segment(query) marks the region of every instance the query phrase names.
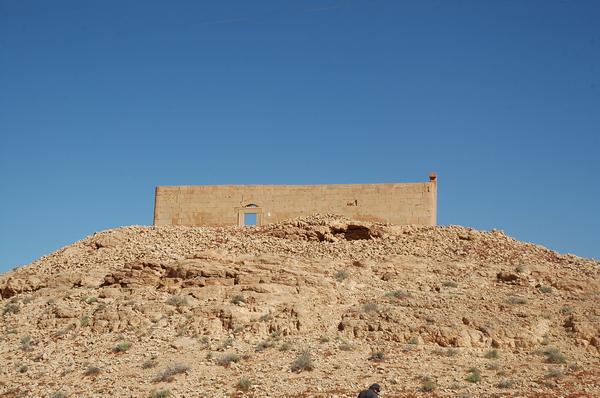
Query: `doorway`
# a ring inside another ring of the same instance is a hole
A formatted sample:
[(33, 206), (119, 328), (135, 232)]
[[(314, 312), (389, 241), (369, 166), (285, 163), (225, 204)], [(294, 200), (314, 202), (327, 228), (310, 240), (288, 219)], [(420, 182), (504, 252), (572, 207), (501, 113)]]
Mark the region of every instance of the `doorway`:
[(247, 212), (248, 213), (244, 213), (244, 226), (251, 227), (255, 227), (257, 224), (257, 213), (253, 213)]

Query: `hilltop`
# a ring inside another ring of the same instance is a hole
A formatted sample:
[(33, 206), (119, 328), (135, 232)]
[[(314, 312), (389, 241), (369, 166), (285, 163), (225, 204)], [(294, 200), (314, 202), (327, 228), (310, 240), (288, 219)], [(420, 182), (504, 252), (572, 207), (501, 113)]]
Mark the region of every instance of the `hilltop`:
[(218, 227), (134, 226), (102, 231), (0, 277), (0, 397), (172, 397), (223, 396), (355, 397), (360, 389), (374, 382), (381, 383), (385, 397), (448, 396), (600, 397), (600, 262), (558, 253), (537, 245), (521, 242), (498, 231), (485, 232), (463, 227), (398, 226), (360, 222), (330, 215), (317, 215), (256, 228)]

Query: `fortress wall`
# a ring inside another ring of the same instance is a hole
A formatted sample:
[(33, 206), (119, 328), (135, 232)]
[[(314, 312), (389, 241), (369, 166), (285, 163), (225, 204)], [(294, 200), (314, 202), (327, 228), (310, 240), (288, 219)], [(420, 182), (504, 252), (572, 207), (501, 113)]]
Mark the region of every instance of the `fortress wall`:
[[(258, 223), (262, 225), (279, 222), (287, 219), (319, 213), (332, 213), (359, 220), (400, 224), (436, 225), (437, 190), (436, 179), (433, 175), (430, 182), (417, 183), (328, 185), (259, 185), (237, 186), (161, 186), (156, 188), (154, 225), (186, 225), (190, 226), (209, 225), (243, 225), (243, 214), (247, 212), (257, 213)], [(248, 208), (247, 205), (256, 205), (256, 208)]]

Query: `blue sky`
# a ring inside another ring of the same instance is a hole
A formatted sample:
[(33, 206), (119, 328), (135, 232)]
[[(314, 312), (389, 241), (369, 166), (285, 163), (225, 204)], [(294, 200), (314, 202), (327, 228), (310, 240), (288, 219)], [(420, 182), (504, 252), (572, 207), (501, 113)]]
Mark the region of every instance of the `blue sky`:
[(119, 226), (152, 223), (153, 195), (155, 185), (362, 183), (424, 181), (432, 170), (439, 174), (438, 223), (502, 229), (509, 235), (562, 251), (600, 259), (598, 197), (600, 107), (600, 2), (596, 1), (238, 1), (18, 1), (0, 0), (0, 272), (29, 262), (96, 231)]

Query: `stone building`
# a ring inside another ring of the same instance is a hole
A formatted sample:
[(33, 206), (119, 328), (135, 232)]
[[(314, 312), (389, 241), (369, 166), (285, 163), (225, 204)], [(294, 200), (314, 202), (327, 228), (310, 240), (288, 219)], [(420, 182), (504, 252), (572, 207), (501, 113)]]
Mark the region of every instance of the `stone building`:
[(155, 189), (154, 225), (214, 226), (221, 225), (262, 225), (279, 222), (287, 219), (319, 213), (337, 214), (356, 220), (397, 224), (435, 225), (437, 213), (437, 175), (431, 174), (428, 182), (407, 183), (370, 184), (294, 185), (248, 185), (214, 186), (160, 186)]

